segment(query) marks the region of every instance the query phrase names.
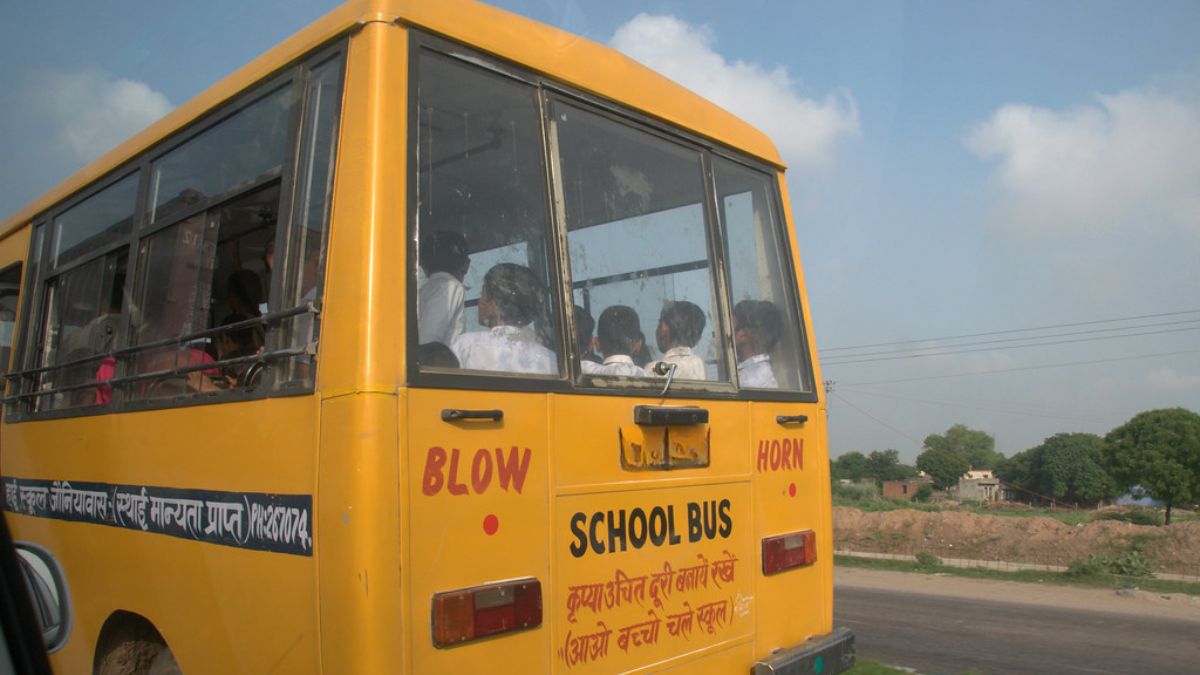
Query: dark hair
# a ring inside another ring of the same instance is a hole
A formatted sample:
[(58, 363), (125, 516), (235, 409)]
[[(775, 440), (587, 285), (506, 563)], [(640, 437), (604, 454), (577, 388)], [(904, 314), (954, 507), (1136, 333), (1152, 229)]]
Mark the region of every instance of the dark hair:
[(443, 343), (437, 341), (420, 344), (418, 348), (417, 360), (419, 365), (426, 367), (445, 368), (460, 368), (460, 363), (452, 350)]
[(574, 334), (580, 353), (585, 354), (590, 351), (591, 341), (594, 334), (595, 326), (595, 321), (587, 310), (580, 305), (576, 304), (573, 312)]
[(693, 347), (699, 342), (706, 322), (705, 314), (698, 305), (688, 301), (673, 301), (665, 305), (660, 316), (660, 321), (666, 325), (670, 333), (671, 343), (668, 347), (681, 346)]
[(622, 305), (614, 305), (604, 309), (599, 318), (597, 332), (601, 350), (606, 357), (618, 354), (628, 355), (632, 356), (637, 341), (642, 338), (639, 317), (633, 308)]
[(752, 347), (756, 353), (766, 353), (772, 351), (783, 333), (783, 319), (780, 311), (771, 301), (743, 300), (735, 305), (734, 312), (735, 330), (746, 329), (750, 331)]
[(466, 237), (461, 233), (449, 231), (436, 231), (423, 237), (420, 243), (419, 262), (422, 269), (429, 275), (439, 272), (445, 272), (457, 275), (461, 273), (464, 267), (469, 261)]
[(512, 263), (498, 263), (485, 274), (481, 297), (495, 301), (500, 317), (501, 323), (505, 325), (525, 326), (540, 317), (546, 293), (542, 285), (535, 275), (528, 267)]
[(260, 277), (253, 271), (246, 269), (239, 269), (230, 274), (227, 280), (227, 292), (229, 304), (234, 309), (250, 312), (255, 316), (260, 315), (259, 306), (263, 301), (263, 287)]
[[(223, 334), (229, 338), (235, 345), (235, 350), (231, 356), (243, 356), (255, 353), (264, 343), (261, 325), (252, 324), (243, 327), (223, 330)], [(246, 314), (234, 313), (227, 316), (221, 323), (222, 327), (249, 320), (254, 317)]]

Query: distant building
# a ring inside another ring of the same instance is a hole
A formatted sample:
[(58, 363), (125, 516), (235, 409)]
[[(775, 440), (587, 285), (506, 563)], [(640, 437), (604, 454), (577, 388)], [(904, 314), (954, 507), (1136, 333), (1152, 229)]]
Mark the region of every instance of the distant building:
[(971, 478), (965, 477), (959, 480), (957, 488), (958, 498), (965, 501), (990, 502), (1004, 500), (1006, 491), (999, 480), (991, 476), (991, 471), (970, 473), (987, 473), (988, 477)]
[(882, 488), (882, 496), (885, 498), (898, 498), (911, 500), (922, 485), (932, 484), (932, 479), (926, 476), (920, 476), (902, 480), (884, 481)]
[(989, 470), (970, 470), (962, 477), (968, 480), (991, 479), (995, 478), (993, 471)]

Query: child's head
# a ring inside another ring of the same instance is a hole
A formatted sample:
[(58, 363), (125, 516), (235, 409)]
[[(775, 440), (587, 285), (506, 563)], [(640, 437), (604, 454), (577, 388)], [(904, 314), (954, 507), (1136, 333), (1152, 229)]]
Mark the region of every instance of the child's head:
[(695, 304), (687, 301), (674, 301), (666, 303), (662, 311), (656, 333), (656, 339), (659, 350), (663, 352), (675, 347), (694, 347), (700, 340), (706, 321), (703, 311)]
[(617, 355), (631, 355), (640, 350), (644, 341), (640, 328), (640, 320), (635, 310), (630, 307), (622, 305), (614, 305), (605, 309), (600, 315), (597, 328), (597, 336), (601, 352), (606, 357)]
[(739, 360), (743, 360), (752, 356), (771, 352), (782, 335), (783, 329), (783, 320), (779, 309), (770, 301), (743, 300), (733, 308), (735, 349)]

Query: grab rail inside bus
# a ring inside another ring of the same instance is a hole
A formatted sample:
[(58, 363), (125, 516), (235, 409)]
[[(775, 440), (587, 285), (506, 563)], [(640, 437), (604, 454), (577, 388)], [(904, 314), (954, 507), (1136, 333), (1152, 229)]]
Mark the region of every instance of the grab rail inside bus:
[[(194, 341), (253, 326), (278, 324), (284, 319), (303, 314), (319, 315), (322, 311), (313, 303), (309, 303), (222, 326), (97, 354), (55, 365), (10, 372), (4, 375), (7, 380), (29, 379), (42, 374), (64, 371), (72, 368), (99, 362), (107, 358), (117, 359), (167, 347), (183, 347)], [(216, 360), (198, 364), (178, 365), (173, 367), (144, 373), (132, 374), (32, 391), (9, 394), (0, 399), (5, 404), (56, 394), (94, 388), (101, 385), (114, 386), (133, 382), (185, 375), (193, 372), (246, 363), (263, 363), (287, 357), (313, 355), (315, 351), (312, 343), (250, 355)]]

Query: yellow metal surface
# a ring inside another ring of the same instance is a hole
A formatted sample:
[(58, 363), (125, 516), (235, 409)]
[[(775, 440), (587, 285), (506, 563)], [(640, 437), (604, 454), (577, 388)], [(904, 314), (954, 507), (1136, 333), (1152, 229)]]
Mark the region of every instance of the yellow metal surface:
[(554, 501), (553, 538), (554, 584), (547, 598), (547, 616), (553, 620), (553, 667), (558, 672), (602, 673), (630, 671), (645, 665), (694, 658), (700, 652), (750, 636), (754, 628), (754, 569), (751, 486), (747, 480), (707, 485), (608, 490), (594, 493), (562, 496)]
[[(412, 647), (407, 662), (414, 672), (542, 672), (549, 667), (550, 642), (548, 621), (538, 628), (441, 649), (434, 647), (431, 632), (431, 600), (434, 593), (523, 577), (534, 577), (543, 583), (543, 608), (550, 576), (549, 534), (549, 470), (553, 453), (547, 442), (547, 394), (410, 389), (407, 410), (407, 453), (409, 506), (407, 521), (408, 580), (412, 599), (408, 614)], [(500, 422), (476, 421), (442, 422), (441, 411), (448, 408), (504, 410)]]
[[(96, 636), (111, 612), (120, 609), (147, 617), (163, 634), (185, 672), (316, 672), (318, 639), (316, 585), (317, 561), (314, 557), (249, 550), (100, 525), (8, 514), (15, 539), (38, 542), (53, 551), (64, 567), (75, 612), (72, 633), (65, 647), (51, 659), (57, 673), (90, 672)], [(5, 477), (240, 492), (305, 495), (314, 493), (318, 408), (315, 396), (5, 425), (3, 439), (3, 473)]]

